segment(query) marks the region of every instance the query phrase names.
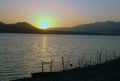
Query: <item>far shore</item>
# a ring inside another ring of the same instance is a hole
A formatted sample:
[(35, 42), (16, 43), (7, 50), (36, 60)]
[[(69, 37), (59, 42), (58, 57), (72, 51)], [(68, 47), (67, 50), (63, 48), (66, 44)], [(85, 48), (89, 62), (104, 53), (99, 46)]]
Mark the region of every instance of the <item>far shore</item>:
[(49, 35), (85, 35), (98, 36), (120, 36), (120, 34), (85, 34), (73, 33), (30, 33), (26, 32), (22, 33), (18, 32), (0, 32), (0, 34), (37, 34), (46, 35), (44, 34)]

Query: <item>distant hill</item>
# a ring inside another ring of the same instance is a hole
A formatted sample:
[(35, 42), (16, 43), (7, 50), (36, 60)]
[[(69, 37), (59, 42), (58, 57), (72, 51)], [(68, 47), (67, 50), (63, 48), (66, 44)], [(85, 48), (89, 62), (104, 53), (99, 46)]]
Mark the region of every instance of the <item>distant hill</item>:
[(90, 24), (84, 25), (80, 25), (75, 27), (75, 29), (83, 31), (93, 32), (97, 33), (106, 34), (120, 34), (120, 22), (116, 22), (109, 21), (105, 22), (98, 22)]
[(119, 34), (120, 36), (120, 22), (106, 21), (108, 22), (98, 22), (89, 24), (81, 25), (76, 26), (71, 28), (57, 28), (53, 30), (65, 31), (69, 31), (80, 32), (90, 32), (98, 34), (114, 34), (112, 35)]
[(39, 30), (33, 26), (25, 22), (20, 22), (13, 24), (5, 24), (1, 22), (0, 23), (0, 32), (7, 33), (35, 33), (39, 32)]
[(120, 22), (106, 21), (108, 22), (99, 22), (88, 24), (75, 26), (71, 28), (51, 28), (46, 30), (38, 29), (35, 27), (25, 22), (20, 22), (13, 24), (7, 24), (0, 22), (0, 32), (3, 33), (34, 33), (49, 34), (68, 34), (83, 35), (120, 35)]
[(35, 27), (25, 22), (20, 22), (13, 24), (7, 24), (0, 22), (0, 32), (3, 33), (34, 33), (47, 34), (77, 34), (75, 35), (79, 34), (81, 35), (85, 34), (83, 35), (89, 34), (93, 34), (95, 33), (84, 32), (80, 32), (74, 31), (76, 32), (72, 31), (62, 31), (51, 29), (44, 30), (40, 29), (38, 29)]

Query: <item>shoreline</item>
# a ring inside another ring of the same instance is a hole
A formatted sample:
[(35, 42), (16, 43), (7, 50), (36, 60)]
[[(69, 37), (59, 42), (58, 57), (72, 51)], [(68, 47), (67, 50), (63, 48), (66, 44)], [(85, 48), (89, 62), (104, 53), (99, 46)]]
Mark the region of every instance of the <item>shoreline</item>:
[(120, 34), (72, 34), (66, 33), (68, 34), (60, 33), (21, 33), (17, 32), (19, 33), (13, 33), (15, 32), (11, 33), (7, 32), (9, 33), (5, 32), (0, 32), (0, 34), (29, 34), (27, 35), (31, 34), (42, 35), (80, 35), (93, 36), (120, 36)]
[(80, 67), (73, 69), (67, 70), (56, 72), (45, 72), (35, 73), (31, 73), (31, 76), (33, 77), (20, 79), (14, 80), (10, 80), (13, 81), (120, 81), (120, 57), (113, 60), (107, 61), (106, 62), (94, 65), (89, 65), (82, 68)]

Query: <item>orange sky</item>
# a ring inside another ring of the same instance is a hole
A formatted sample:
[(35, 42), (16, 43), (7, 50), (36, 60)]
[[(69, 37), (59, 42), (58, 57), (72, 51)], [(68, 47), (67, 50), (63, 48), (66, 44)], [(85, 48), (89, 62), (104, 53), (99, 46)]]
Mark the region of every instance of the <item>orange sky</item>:
[(81, 24), (83, 24), (95, 22), (111, 20), (112, 21), (120, 21), (120, 15), (119, 17), (120, 11), (120, 4), (119, 6), (120, 0), (84, 0), (0, 0), (0, 21), (7, 23), (25, 22), (27, 22), (35, 26), (39, 27), (42, 22), (47, 22), (49, 23), (51, 27), (69, 27)]

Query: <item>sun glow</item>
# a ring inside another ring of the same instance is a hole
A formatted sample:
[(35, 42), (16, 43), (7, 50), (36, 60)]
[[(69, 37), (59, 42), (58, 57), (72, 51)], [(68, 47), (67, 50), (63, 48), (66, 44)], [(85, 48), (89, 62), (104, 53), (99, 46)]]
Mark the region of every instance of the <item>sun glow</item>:
[(49, 23), (45, 22), (42, 22), (40, 26), (41, 29), (46, 29), (50, 27)]
[(37, 29), (42, 29), (55, 28), (60, 25), (59, 24), (58, 22), (59, 22), (57, 17), (55, 16), (50, 15), (46, 14), (42, 14), (44, 15), (37, 15), (39, 16), (36, 15), (33, 19), (32, 21), (35, 27), (39, 28)]

